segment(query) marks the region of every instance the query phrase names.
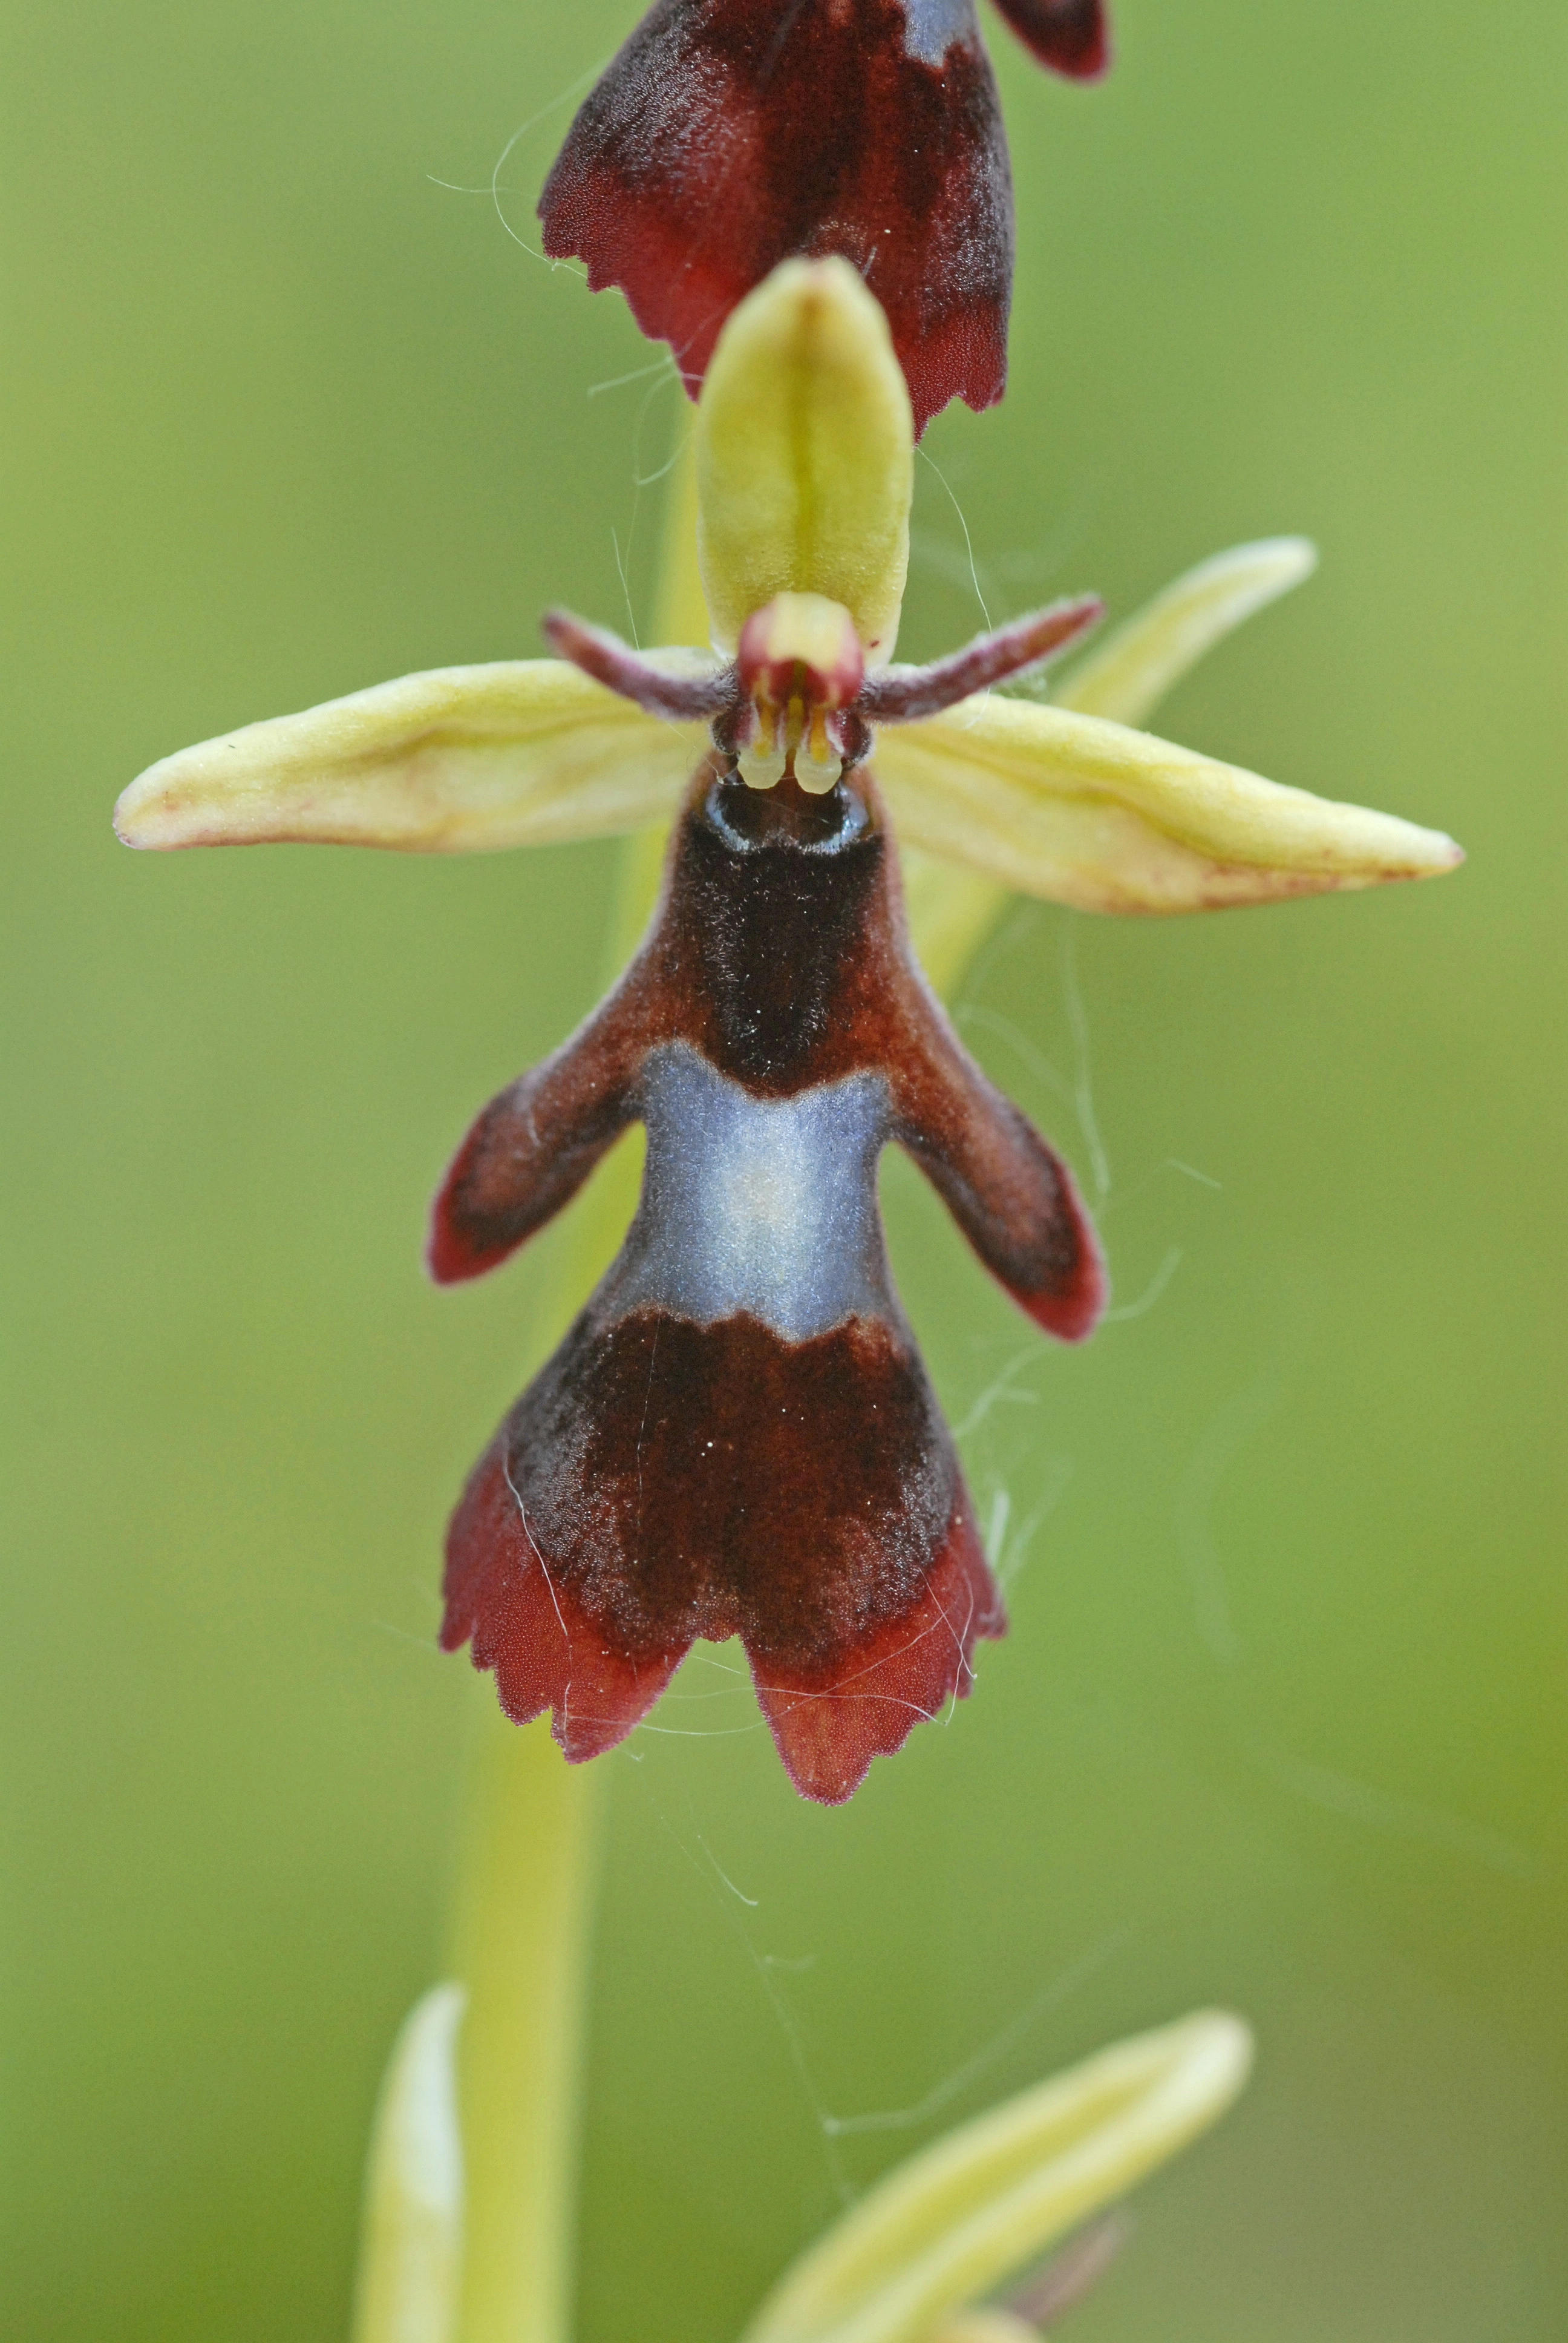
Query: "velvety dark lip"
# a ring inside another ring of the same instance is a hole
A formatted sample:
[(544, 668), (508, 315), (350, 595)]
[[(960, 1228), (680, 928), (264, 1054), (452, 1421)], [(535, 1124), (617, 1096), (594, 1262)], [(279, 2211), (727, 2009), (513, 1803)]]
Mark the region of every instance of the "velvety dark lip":
[(779, 1752), (802, 1794), (833, 1804), (850, 1795), (874, 1755), (897, 1749), (914, 1725), (970, 1689), (975, 1641), (1004, 1632), (1001, 1601), (983, 1559), (958, 1462), (917, 1353), (902, 1328), (858, 1319), (797, 1343), (743, 1314), (704, 1327), (649, 1310), (606, 1321), (592, 1302), (499, 1432), (456, 1512), (448, 1536), (443, 1646), (471, 1643), (476, 1664), (495, 1670), (503, 1706), (520, 1722), (551, 1708), (557, 1738), (571, 1758), (598, 1755), (633, 1729), (694, 1639), (742, 1638)]
[(561, 1209), (627, 1123), (642, 1117), (650, 1131), (641, 1202), (618, 1259), (477, 1467), (449, 1529), (444, 1645), (467, 1643), (516, 1718), (553, 1710), (557, 1739), (574, 1760), (612, 1746), (647, 1711), (694, 1637), (743, 1637), (769, 1727), (801, 1793), (835, 1803), (920, 1720), (970, 1686), (973, 1643), (1004, 1625), (954, 1450), (891, 1282), (876, 1202), (876, 1160), (886, 1140), (901, 1144), (933, 1182), (980, 1259), (1038, 1324), (1068, 1341), (1088, 1332), (1105, 1298), (1099, 1250), (1067, 1168), (968, 1056), (910, 956), (891, 843), (869, 769), (818, 799), (789, 783), (755, 793), (710, 757), (699, 769), (672, 840), (660, 902), (642, 947), (612, 994), (562, 1049), (490, 1102), (460, 1149), (434, 1209), (429, 1265), (443, 1282), (490, 1268)]

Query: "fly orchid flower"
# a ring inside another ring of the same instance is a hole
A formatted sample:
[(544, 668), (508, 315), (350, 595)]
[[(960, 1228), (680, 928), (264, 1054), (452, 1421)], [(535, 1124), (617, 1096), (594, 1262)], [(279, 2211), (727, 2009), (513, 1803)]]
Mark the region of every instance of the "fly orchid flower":
[[(906, 568), (913, 444), (910, 402), (884, 317), (854, 270), (837, 260), (786, 263), (738, 308), (719, 341), (697, 413), (699, 554), (717, 651), (638, 652), (564, 614), (546, 622), (561, 659), (417, 676), (185, 751), (149, 769), (120, 800), (119, 834), (139, 847), (309, 838), (451, 851), (598, 834), (678, 816), (653, 923), (621, 981), (575, 1036), (487, 1107), (457, 1156), (435, 1207), (428, 1261), (442, 1282), (498, 1263), (567, 1203), (627, 1124), (648, 1132), (641, 1202), (619, 1256), (476, 1468), (448, 1533), (444, 1646), (467, 1643), (519, 1723), (548, 1709), (569, 1759), (608, 1750), (643, 1716), (695, 1638), (741, 1635), (780, 1755), (804, 1795), (836, 1803), (950, 1695), (970, 1690), (973, 1644), (1005, 1625), (956, 1457), (890, 1279), (876, 1204), (876, 1161), (890, 1139), (914, 1156), (987, 1267), (1040, 1326), (1070, 1342), (1091, 1331), (1105, 1292), (1094, 1236), (1064, 1164), (969, 1059), (911, 957), (890, 830), (1016, 889), (1093, 910), (1173, 911), (1270, 900), (1446, 870), (1460, 858), (1451, 840), (1382, 814), (1317, 799), (1080, 710), (989, 696), (985, 688), (1060, 649), (1098, 607), (1080, 600), (1017, 622), (923, 669), (891, 663)], [(1101, 704), (1134, 699), (1259, 588), (1223, 572), (1098, 660)]]
[[(584, 260), (592, 289), (618, 286), (646, 334), (671, 344), (682, 378), (694, 397), (728, 316), (744, 296), (787, 256), (839, 255), (854, 264), (882, 304), (910, 385), (918, 430), (955, 396), (981, 409), (1002, 396), (1013, 258), (1012, 185), (997, 90), (970, 0), (657, 0), (579, 110), (539, 200), (546, 253)], [(1004, 18), (1040, 62), (1076, 80), (1098, 76), (1109, 57), (1101, 0), (997, 0)]]

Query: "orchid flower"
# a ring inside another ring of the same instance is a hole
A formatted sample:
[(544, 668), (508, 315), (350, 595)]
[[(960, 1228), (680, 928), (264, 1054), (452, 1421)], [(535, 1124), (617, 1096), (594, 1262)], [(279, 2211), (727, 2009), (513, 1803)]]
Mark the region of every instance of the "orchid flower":
[[(719, 339), (697, 411), (698, 548), (714, 648), (642, 653), (564, 613), (546, 620), (559, 659), (418, 675), (185, 751), (149, 769), (120, 800), (119, 834), (137, 847), (307, 839), (458, 851), (594, 835), (678, 816), (652, 925), (619, 983), (576, 1036), (490, 1103), (458, 1152), (434, 1209), (429, 1266), (445, 1283), (493, 1267), (562, 1208), (629, 1122), (648, 1131), (642, 1198), (620, 1254), (475, 1470), (448, 1533), (444, 1646), (469, 1644), (516, 1721), (553, 1710), (556, 1738), (573, 1760), (609, 1748), (645, 1715), (694, 1638), (741, 1635), (780, 1755), (804, 1795), (834, 1803), (972, 1678), (972, 1646), (1005, 1624), (956, 1456), (893, 1287), (876, 1206), (876, 1160), (891, 1139), (927, 1172), (984, 1264), (1040, 1326), (1070, 1342), (1091, 1331), (1106, 1291), (1095, 1239), (1065, 1165), (970, 1060), (911, 956), (892, 833), (1006, 886), (1091, 910), (1171, 911), (1261, 901), (1447, 870), (1461, 858), (1451, 840), (1391, 817), (1283, 788), (1094, 714), (990, 691), (1061, 649), (1098, 611), (1088, 597), (1012, 623), (926, 669), (893, 663), (908, 551), (913, 417), (886, 318), (853, 269), (833, 259), (787, 262), (738, 307)], [(1098, 656), (1077, 688), (1103, 709), (1139, 707), (1227, 622), (1301, 569), (1300, 551), (1271, 549), (1199, 575)]]
[[(618, 286), (646, 334), (671, 344), (682, 378), (694, 396), (729, 312), (781, 259), (839, 254), (856, 266), (883, 305), (912, 394), (917, 430), (954, 396), (980, 409), (1002, 397), (1013, 260), (1012, 185), (997, 90), (970, 0), (657, 0), (578, 111), (538, 206), (547, 254), (584, 259), (592, 289)], [(1040, 62), (1075, 80), (1098, 76), (1109, 59), (1101, 0), (997, 0), (1009, 24)]]
[[(1251, 2037), (1242, 2022), (1223, 2012), (1203, 2011), (1111, 2046), (953, 2131), (890, 2172), (787, 2270), (747, 2326), (741, 2343), (1035, 2343), (1040, 2328), (1101, 2273), (1113, 2233), (1081, 2227), (1219, 2120), (1244, 2087), (1251, 2062)], [(464, 2327), (465, 2177), (455, 2054), (463, 1996), (455, 1985), (436, 1986), (409, 2016), (389, 2065), (370, 2157), (354, 2343), (453, 2343)], [(1071, 2231), (1088, 2250), (1065, 2254), (1008, 2298), (986, 2300)], [(537, 2331), (514, 2303), (493, 2331), (520, 2336)]]

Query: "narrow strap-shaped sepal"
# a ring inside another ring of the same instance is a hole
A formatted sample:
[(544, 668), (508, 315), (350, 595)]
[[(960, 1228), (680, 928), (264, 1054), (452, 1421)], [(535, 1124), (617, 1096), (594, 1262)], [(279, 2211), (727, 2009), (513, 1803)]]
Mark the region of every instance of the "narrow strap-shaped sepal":
[(1250, 618), (1312, 576), (1318, 563), (1313, 543), (1298, 536), (1243, 543), (1211, 556), (1171, 582), (1134, 615), (1113, 628), (1051, 695), (1058, 705), (1131, 726), (1142, 726), (1167, 692), (1212, 648)]
[(787, 2271), (746, 2330), (741, 2343), (928, 2343), (963, 2306), (972, 2304), (1101, 2207), (1115, 2203), (1224, 2114), (1245, 2083), (1251, 2060), (1251, 2037), (1243, 2023), (1221, 2011), (1200, 2011), (1153, 2032), (1116, 2044), (940, 2138), (883, 2177)]

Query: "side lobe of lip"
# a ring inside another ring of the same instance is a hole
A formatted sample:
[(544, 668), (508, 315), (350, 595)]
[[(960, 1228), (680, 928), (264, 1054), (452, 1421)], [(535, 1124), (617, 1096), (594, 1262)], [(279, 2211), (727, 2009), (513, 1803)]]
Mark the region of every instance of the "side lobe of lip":
[(1111, 60), (1109, 29), (1103, 0), (996, 0), (997, 6), (1014, 32), (1041, 64), (1071, 79), (1095, 80), (1106, 71)]

